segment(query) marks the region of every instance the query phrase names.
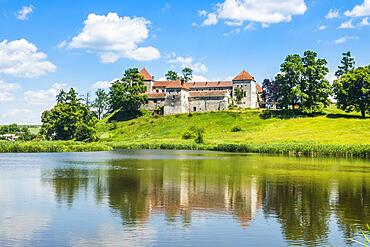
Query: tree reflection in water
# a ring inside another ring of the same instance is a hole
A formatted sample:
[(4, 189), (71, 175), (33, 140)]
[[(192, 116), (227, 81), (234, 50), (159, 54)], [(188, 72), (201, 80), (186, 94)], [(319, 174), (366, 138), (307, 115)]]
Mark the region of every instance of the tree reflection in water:
[[(231, 156), (226, 158), (208, 159), (164, 159), (144, 160), (136, 159), (110, 160), (101, 164), (92, 164), (94, 169), (73, 169), (55, 169), (51, 179), (45, 178), (44, 180), (52, 183), (58, 203), (71, 205), (77, 194), (89, 193), (93, 192), (98, 204), (106, 202), (115, 214), (120, 216), (124, 225), (133, 225), (147, 223), (152, 215), (163, 215), (169, 223), (180, 220), (184, 226), (191, 225), (193, 213), (232, 215), (241, 226), (247, 228), (259, 212), (268, 218), (277, 218), (286, 240), (293, 244), (315, 245), (315, 243), (328, 243), (329, 225), (330, 218), (334, 217), (347, 238), (354, 237), (358, 232), (358, 227), (370, 222), (370, 180), (369, 173), (356, 170), (348, 171), (348, 167), (335, 160), (325, 159), (320, 160), (259, 156), (247, 157)], [(352, 161), (340, 161), (347, 163)]]

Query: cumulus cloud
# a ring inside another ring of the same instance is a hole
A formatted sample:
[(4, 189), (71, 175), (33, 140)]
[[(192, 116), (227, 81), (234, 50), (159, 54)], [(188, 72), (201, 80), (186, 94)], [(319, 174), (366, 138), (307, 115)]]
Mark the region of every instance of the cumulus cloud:
[(360, 38), (356, 36), (345, 36), (343, 37), (342, 37), (334, 41), (334, 44), (342, 44), (350, 40), (355, 40)]
[(341, 29), (351, 29), (355, 28), (353, 24), (352, 23), (352, 19), (347, 21), (346, 21), (342, 23), (341, 24), (339, 27)]
[(178, 66), (182, 67), (180, 68), (184, 68), (186, 67), (191, 68), (194, 72), (199, 73), (203, 73), (208, 71), (208, 69), (206, 65), (202, 63), (198, 62), (194, 62), (192, 57), (188, 56), (190, 57), (177, 56), (176, 53), (173, 53), (167, 56), (168, 60), (168, 63), (172, 65), (173, 67)]
[(325, 25), (319, 25), (316, 30), (317, 31), (323, 31), (327, 29), (329, 27)]
[(357, 5), (351, 10), (349, 10), (344, 13), (346, 16), (353, 17), (370, 16), (370, 0), (364, 0), (363, 4)]
[(109, 13), (106, 15), (99, 15), (91, 13), (84, 22), (83, 30), (68, 43), (63, 45), (69, 48), (80, 49), (85, 49), (86, 51), (98, 54), (103, 63), (113, 63), (122, 58), (127, 58), (139, 61), (147, 61), (157, 59), (161, 56), (159, 50), (151, 46), (143, 47), (139, 47), (139, 44), (147, 40), (149, 36), (149, 29), (150, 21), (141, 17), (121, 17), (116, 13)]
[(33, 44), (24, 39), (11, 41), (5, 40), (0, 43), (0, 73), (8, 74), (10, 75), (22, 77), (35, 77), (43, 75), (47, 73), (56, 71), (56, 67), (54, 64), (47, 60), (47, 56), (44, 52), (39, 52), (37, 47)]
[(325, 17), (327, 19), (335, 19), (339, 17), (339, 9), (330, 9), (328, 13)]
[(370, 24), (368, 20), (368, 17), (364, 17), (366, 18), (362, 18), (364, 19), (360, 22), (362, 23), (359, 23), (359, 26), (370, 26)]
[(19, 20), (23, 20), (21, 21), (28, 20), (30, 14), (33, 12), (34, 6), (30, 5), (31, 6), (24, 6), (17, 12), (16, 17)]
[(95, 89), (108, 89), (110, 88), (112, 83), (120, 79), (116, 78), (112, 79), (114, 80), (108, 81), (99, 81), (93, 84), (92, 88)]
[(208, 13), (204, 11), (199, 12), (201, 15), (206, 17), (202, 24), (204, 26), (214, 25), (218, 23), (219, 20), (225, 20), (229, 23), (235, 22), (235, 23), (248, 21), (253, 22), (260, 23), (264, 26), (269, 26), (267, 25), (283, 22), (290, 22), (293, 15), (302, 15), (306, 12), (307, 8), (304, 0), (282, 0), (278, 1), (274, 0), (266, 0), (262, 1), (250, 0), (224, 0), (224, 2), (216, 4), (216, 12)]
[(24, 92), (24, 99), (29, 103), (33, 105), (41, 105), (47, 107), (48, 107), (52, 106), (55, 102), (56, 95), (61, 91), (59, 90), (66, 89), (68, 84), (64, 84), (54, 83), (51, 88), (44, 90), (32, 91), (28, 91)]
[(15, 97), (12, 92), (17, 90), (21, 87), (18, 84), (14, 83), (8, 83), (1, 80), (0, 81), (0, 102), (7, 102), (15, 100)]

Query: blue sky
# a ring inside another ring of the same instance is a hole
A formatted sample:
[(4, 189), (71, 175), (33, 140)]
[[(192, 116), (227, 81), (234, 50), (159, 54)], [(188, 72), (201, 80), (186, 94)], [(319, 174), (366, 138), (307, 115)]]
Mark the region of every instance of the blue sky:
[(0, 124), (16, 123), (40, 123), (40, 112), (54, 105), (54, 96), (60, 88), (76, 87), (80, 93), (93, 92), (98, 87), (107, 87), (112, 79), (120, 77), (125, 69), (131, 67), (145, 67), (158, 79), (164, 76), (165, 72), (170, 69), (180, 70), (185, 66), (193, 68), (196, 80), (222, 80), (229, 79), (245, 68), (260, 82), (265, 78), (272, 78), (279, 70), (279, 66), (288, 54), (301, 53), (306, 50), (313, 50), (328, 61), (330, 70), (334, 72), (341, 58), (341, 53), (350, 50), (356, 59), (357, 65), (370, 65), (370, 0), (342, 1), (313, 0), (273, 0), (259, 1), (255, 0), (169, 1), (135, 1), (131, 0), (93, 1), (35, 1), (0, 0)]

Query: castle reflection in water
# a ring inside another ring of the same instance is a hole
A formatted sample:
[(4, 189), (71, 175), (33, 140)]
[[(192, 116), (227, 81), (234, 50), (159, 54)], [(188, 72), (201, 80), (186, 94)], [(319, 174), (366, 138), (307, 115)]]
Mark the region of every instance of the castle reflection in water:
[(86, 193), (93, 192), (97, 203), (107, 205), (122, 218), (123, 224), (145, 224), (154, 215), (163, 215), (169, 221), (181, 220), (185, 226), (191, 224), (193, 214), (210, 214), (231, 215), (244, 229), (250, 225), (258, 214), (268, 217), (276, 218), (286, 239), (292, 241), (302, 240), (307, 243), (329, 237), (329, 220), (334, 217), (339, 227), (347, 238), (353, 237), (360, 226), (370, 222), (370, 175), (353, 173), (352, 177), (344, 174), (346, 166), (339, 166), (334, 170), (317, 172), (317, 167), (308, 166), (304, 169), (284, 164), (285, 168), (279, 167), (279, 160), (266, 157), (258, 160), (260, 166), (250, 160), (247, 166), (243, 160), (235, 159), (226, 161), (209, 159), (179, 160), (113, 160), (103, 164), (96, 164), (93, 169), (81, 169), (77, 168), (56, 169), (50, 174), (45, 175), (43, 179), (45, 183), (52, 183), (58, 202), (73, 207), (74, 200), (82, 199)]

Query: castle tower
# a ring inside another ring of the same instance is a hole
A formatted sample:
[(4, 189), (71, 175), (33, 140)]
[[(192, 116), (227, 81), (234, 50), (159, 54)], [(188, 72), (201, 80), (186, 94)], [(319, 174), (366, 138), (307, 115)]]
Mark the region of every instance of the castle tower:
[(147, 92), (152, 92), (152, 89), (154, 80), (154, 76), (153, 76), (144, 68), (142, 68), (139, 73), (139, 74), (143, 76), (144, 80), (144, 83), (147, 88)]
[[(239, 106), (243, 108), (250, 108), (254, 109), (258, 107), (257, 95), (256, 84), (254, 77), (250, 75), (247, 71), (244, 70), (236, 76), (232, 81), (233, 83), (233, 87), (232, 96), (235, 103)], [(238, 101), (237, 96), (237, 91), (242, 92), (242, 97), (240, 101)]]

